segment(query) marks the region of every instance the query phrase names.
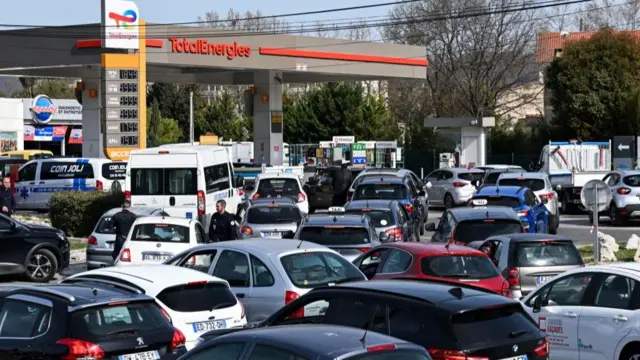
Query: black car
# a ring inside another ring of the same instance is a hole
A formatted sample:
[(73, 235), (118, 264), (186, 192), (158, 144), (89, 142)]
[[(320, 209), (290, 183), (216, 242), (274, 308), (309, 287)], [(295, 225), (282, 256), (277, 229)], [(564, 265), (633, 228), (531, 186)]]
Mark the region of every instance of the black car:
[[(534, 321), (525, 311), (520, 303), (489, 291), (466, 286), (416, 280), (379, 280), (347, 283), (313, 289), (302, 297), (290, 303), (257, 326), (262, 327), (315, 323), (342, 325), (384, 333), (425, 347), (434, 359), (518, 359), (526, 354), (528, 360), (547, 360), (549, 351), (548, 342)], [(212, 331), (202, 335), (203, 339), (215, 338), (227, 332)], [(305, 307), (309, 305), (323, 308), (306, 316)]]
[(53, 227), (23, 223), (0, 213), (0, 275), (6, 275), (25, 274), (28, 280), (35, 282), (47, 282), (53, 278), (56, 273), (64, 269), (69, 265), (70, 253), (70, 244), (64, 232)]
[[(309, 213), (311, 214), (320, 209), (327, 209), (332, 206), (333, 196), (333, 179), (337, 171), (341, 170), (340, 166), (332, 166), (325, 168), (318, 168), (313, 176), (303, 185), (303, 189), (308, 196), (309, 206)], [(352, 179), (354, 179), (365, 169), (362, 167), (352, 166), (348, 168), (352, 175)]]
[(345, 203), (345, 209), (346, 213), (363, 214), (367, 215), (371, 220), (376, 230), (379, 234), (384, 233), (388, 236), (390, 241), (403, 241), (407, 242), (419, 237), (419, 224), (411, 220), (405, 208), (396, 200), (358, 200)]
[(163, 315), (152, 297), (119, 290), (114, 288), (64, 284), (64, 285), (29, 286), (4, 286), (0, 295), (1, 313), (0, 332), (0, 353), (3, 359), (175, 359), (186, 352), (184, 335), (180, 331), (173, 328), (167, 317)]
[(294, 332), (290, 327), (280, 326), (252, 329), (232, 333), (203, 343), (181, 358), (181, 360), (200, 359), (235, 359), (270, 360), (303, 359), (326, 360), (386, 360), (391, 358), (401, 360), (430, 360), (428, 355), (424, 348), (396, 338), (374, 332), (369, 332), (349, 327), (319, 324), (297, 325)]
[(524, 170), (519, 167), (508, 167), (510, 168), (493, 169), (489, 169), (485, 170), (484, 176), (479, 186), (495, 186), (501, 174), (507, 172), (521, 172)]
[(292, 238), (296, 232), (298, 227), (302, 221), (303, 215), (295, 201), (290, 198), (285, 197), (281, 198), (255, 199), (245, 201), (239, 205), (236, 213), (236, 217), (240, 227), (241, 238), (266, 237)]

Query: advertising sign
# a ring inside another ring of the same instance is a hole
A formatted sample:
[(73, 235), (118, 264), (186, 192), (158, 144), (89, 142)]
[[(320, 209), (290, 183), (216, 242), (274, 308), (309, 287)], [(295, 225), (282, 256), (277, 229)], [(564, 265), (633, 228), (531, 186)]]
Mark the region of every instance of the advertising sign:
[(82, 144), (83, 138), (82, 133), (82, 129), (72, 129), (70, 134), (69, 143), (70, 144)]
[(376, 141), (376, 143), (375, 145), (377, 149), (393, 149), (397, 148), (397, 141)]
[(353, 145), (352, 162), (354, 165), (361, 164), (366, 164), (366, 144), (362, 143), (356, 143), (354, 144)]
[(33, 100), (30, 109), (31, 115), (33, 120), (37, 123), (46, 124), (52, 120), (54, 115), (56, 111), (56, 107), (53, 103), (51, 99), (46, 95), (37, 95)]
[(139, 128), (139, 85), (138, 81), (139, 71), (136, 69), (104, 69), (104, 89), (103, 93), (106, 99), (104, 103), (105, 125), (104, 133), (105, 137), (104, 142), (107, 147), (128, 148), (138, 148), (140, 139)]
[(68, 126), (48, 126), (44, 127), (24, 126), (24, 141), (55, 141), (57, 142), (65, 140), (66, 133)]
[(122, 49), (139, 49), (139, 13), (137, 5), (133, 1), (117, 0), (102, 0), (103, 7), (102, 16), (103, 48)]
[(336, 144), (353, 144), (355, 141), (355, 137), (353, 136), (333, 136), (333, 143)]

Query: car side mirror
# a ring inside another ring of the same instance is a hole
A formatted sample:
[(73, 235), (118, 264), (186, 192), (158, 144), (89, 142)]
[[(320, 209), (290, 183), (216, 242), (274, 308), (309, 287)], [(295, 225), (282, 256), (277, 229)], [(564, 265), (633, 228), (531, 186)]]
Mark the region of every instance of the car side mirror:
[(432, 231), (430, 232), (436, 231), (436, 227), (435, 223), (428, 223), (426, 226), (426, 231)]
[(246, 184), (245, 191), (249, 191), (250, 192), (255, 190), (255, 185), (251, 184), (247, 185)]
[(426, 184), (426, 188), (429, 189), (431, 189), (432, 188), (432, 184), (429, 180)]
[(380, 242), (385, 243), (390, 242), (390, 238), (388, 234), (385, 232), (380, 232), (379, 237)]
[(532, 303), (533, 309), (532, 309), (534, 313), (540, 312), (542, 305), (542, 299), (540, 296), (536, 296)]
[(243, 187), (245, 185), (245, 181), (243, 177), (241, 176), (237, 176), (235, 180), (235, 187)]
[(558, 191), (562, 190), (562, 185), (556, 185), (555, 189)]

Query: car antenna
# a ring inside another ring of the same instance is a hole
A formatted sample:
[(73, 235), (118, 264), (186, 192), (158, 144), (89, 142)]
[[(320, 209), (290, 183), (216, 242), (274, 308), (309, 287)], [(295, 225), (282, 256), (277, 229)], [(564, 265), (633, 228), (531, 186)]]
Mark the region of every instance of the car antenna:
[(378, 306), (377, 304), (372, 315), (371, 321), (369, 323), (364, 333), (362, 339), (361, 337), (360, 341), (362, 344), (363, 348), (366, 348), (366, 337), (369, 330), (373, 325), (377, 312), (379, 308), (379, 304)]
[(300, 249), (300, 247), (304, 241), (305, 240), (301, 240), (297, 246), (296, 249)]
[(92, 290), (92, 294), (95, 296), (99, 295), (98, 294), (98, 290), (97, 288), (93, 288)]

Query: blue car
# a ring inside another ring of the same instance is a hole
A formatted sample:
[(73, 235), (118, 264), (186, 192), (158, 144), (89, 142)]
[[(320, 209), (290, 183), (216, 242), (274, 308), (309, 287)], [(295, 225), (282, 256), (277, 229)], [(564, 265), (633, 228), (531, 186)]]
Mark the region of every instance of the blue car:
[(517, 212), (525, 232), (532, 233), (548, 233), (549, 213), (545, 206), (546, 199), (540, 201), (533, 191), (527, 187), (511, 186), (490, 186), (479, 189), (469, 202), (472, 207), (501, 206), (506, 206), (511, 207)]

